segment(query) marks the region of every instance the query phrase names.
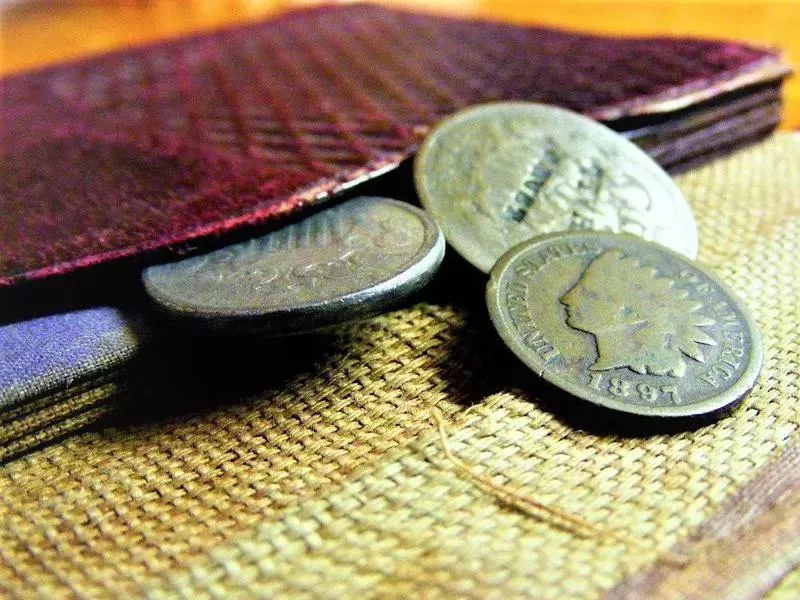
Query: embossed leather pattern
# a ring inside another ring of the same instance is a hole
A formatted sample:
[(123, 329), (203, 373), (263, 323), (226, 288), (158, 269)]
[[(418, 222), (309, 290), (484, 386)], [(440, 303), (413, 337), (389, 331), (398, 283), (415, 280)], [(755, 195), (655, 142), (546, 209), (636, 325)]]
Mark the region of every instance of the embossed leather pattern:
[[(0, 285), (67, 272), (89, 265), (182, 244), (284, 216), (309, 203), (323, 199), (370, 173), (408, 158), (431, 124), (454, 110), (478, 102), (499, 99), (521, 99), (561, 105), (627, 128), (642, 129), (642, 116), (682, 110), (735, 89), (778, 81), (787, 71), (775, 53), (738, 44), (688, 39), (610, 39), (532, 28), (422, 16), (364, 6), (294, 12), (273, 21), (98, 57), (2, 81), (0, 195)], [(688, 124), (696, 139), (669, 139), (669, 126), (647, 130), (651, 151), (667, 165), (708, 155), (766, 133), (778, 122), (776, 82), (772, 84), (771, 110), (743, 116), (744, 122), (707, 136), (703, 132), (720, 117), (704, 110)]]

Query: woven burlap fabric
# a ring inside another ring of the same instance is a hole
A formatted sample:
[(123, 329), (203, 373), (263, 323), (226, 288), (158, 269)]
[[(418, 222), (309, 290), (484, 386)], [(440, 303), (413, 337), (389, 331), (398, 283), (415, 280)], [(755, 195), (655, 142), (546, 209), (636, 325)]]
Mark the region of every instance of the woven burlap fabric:
[[(527, 373), (494, 339), (480, 297), (480, 278), (473, 284), (452, 260), (424, 302), (346, 328), (317, 352), (290, 354), (282, 366), (253, 355), (246, 362), (248, 385), (238, 385), (242, 372), (222, 370), (213, 403), (196, 384), (173, 411), (164, 409), (182, 382), (156, 390), (129, 380), (114, 423), (73, 435), (3, 465), (0, 475), (0, 589), (9, 596), (271, 597), (467, 597), (597, 598), (629, 578), (663, 563), (668, 549), (688, 538), (790, 446), (800, 423), (800, 302), (800, 137), (783, 133), (757, 146), (683, 176), (678, 180), (694, 209), (700, 232), (700, 258), (746, 299), (764, 334), (765, 364), (756, 389), (737, 410), (714, 423), (689, 431), (632, 436), (614, 435), (581, 418), (581, 407)], [(578, 533), (544, 513), (531, 515), (510, 508), (462, 473), (445, 457), (430, 409), (442, 409), (452, 452), (481, 475), (600, 527), (602, 534)], [(791, 489), (749, 525), (741, 539), (752, 539), (766, 518), (774, 543), (791, 543), (795, 524), (785, 502), (797, 492)], [(785, 563), (769, 582), (775, 599), (797, 596), (800, 578)], [(211, 377), (214, 348), (210, 362), (197, 369), (196, 378)], [(191, 407), (192, 393), (203, 409)], [(757, 542), (740, 550), (756, 552)]]
[(796, 569), (779, 584), (768, 596), (769, 600), (795, 600), (800, 594), (800, 569)]

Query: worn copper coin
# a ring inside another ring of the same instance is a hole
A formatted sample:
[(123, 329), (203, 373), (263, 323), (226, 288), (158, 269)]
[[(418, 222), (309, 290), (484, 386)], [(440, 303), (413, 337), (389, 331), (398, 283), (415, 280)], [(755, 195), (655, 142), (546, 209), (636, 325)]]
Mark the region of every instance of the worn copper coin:
[(676, 252), (630, 235), (579, 231), (546, 235), (519, 245), (504, 255), (492, 270), (486, 300), (494, 326), (510, 349), (537, 374), (573, 395), (605, 407), (629, 413), (663, 417), (689, 416), (716, 411), (741, 400), (753, 387), (762, 363), (762, 346), (756, 325), (742, 301), (711, 273)]
[(254, 329), (278, 333), (301, 332), (374, 314), (389, 307), (428, 282), (440, 265), (444, 252), (444, 239), (436, 223), (420, 209), (399, 201), (382, 198), (360, 197), (323, 211), (261, 237), (177, 262), (148, 268), (143, 274), (144, 287), (156, 303), (174, 316), (213, 326)]
[(631, 233), (667, 246), (693, 259), (697, 251), (697, 234), (692, 212), (678, 188), (664, 171), (640, 149), (609, 128), (571, 111), (538, 104), (509, 102), (480, 105), (458, 113), (440, 123), (423, 143), (414, 164), (415, 184), (423, 205), (439, 222), (449, 243), (470, 262), (486, 273), (510, 247), (543, 233), (580, 229)]

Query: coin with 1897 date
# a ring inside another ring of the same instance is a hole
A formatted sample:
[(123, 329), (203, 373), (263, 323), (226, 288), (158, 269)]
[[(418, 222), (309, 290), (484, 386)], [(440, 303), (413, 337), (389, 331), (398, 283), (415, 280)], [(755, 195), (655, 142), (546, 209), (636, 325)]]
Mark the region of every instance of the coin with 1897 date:
[(444, 238), (436, 223), (421, 210), (406, 203), (384, 198), (360, 197), (320, 212), (269, 234), (202, 255), (146, 269), (142, 277), (146, 291), (164, 311), (176, 318), (201, 326), (275, 333), (297, 333), (368, 316), (387, 309), (426, 284), (438, 269), (444, 254)]
[(758, 330), (745, 304), (713, 274), (677, 253), (631, 235), (596, 232), (564, 232), (535, 238), (508, 251), (492, 270), (486, 296), (492, 322), (507, 346), (539, 376), (577, 397), (617, 411), (659, 417), (683, 417), (718, 411), (742, 399), (753, 387), (762, 363), (762, 347)]
[(519, 102), (482, 104), (462, 111), (442, 121), (423, 142), (414, 164), (415, 184), (423, 206), (437, 219), (449, 243), (471, 263), (486, 273), (510, 247), (538, 235), (565, 230), (596, 230), (630, 233), (663, 244), (693, 259), (698, 251), (696, 226), (689, 205), (669, 176), (645, 153), (613, 130), (574, 112), (550, 106)]

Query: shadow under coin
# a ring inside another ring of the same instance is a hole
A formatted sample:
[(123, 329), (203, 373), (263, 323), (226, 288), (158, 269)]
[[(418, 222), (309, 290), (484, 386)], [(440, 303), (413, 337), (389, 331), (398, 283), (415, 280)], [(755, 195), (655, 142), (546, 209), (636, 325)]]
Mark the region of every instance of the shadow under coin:
[(84, 268), (74, 272), (50, 277), (44, 279), (20, 282), (10, 286), (0, 288), (0, 326), (55, 314), (59, 314), (103, 305), (114, 306), (131, 303), (138, 293), (140, 267), (133, 264), (108, 263)]
[(129, 374), (127, 386), (114, 411), (91, 428), (98, 429), (106, 427), (127, 428), (158, 422), (186, 414), (209, 411), (236, 403), (271, 389), (279, 390), (289, 382), (311, 371), (321, 362), (335, 354), (343, 339), (342, 333), (298, 335), (284, 338), (168, 330), (160, 335), (158, 340), (147, 348), (137, 365), (137, 371)]
[(505, 357), (503, 361), (507, 366), (504, 376), (508, 378), (508, 386), (517, 388), (526, 392), (537, 406), (550, 413), (565, 425), (595, 435), (640, 438), (663, 434), (674, 434), (696, 430), (713, 424), (734, 410), (735, 406), (718, 412), (688, 417), (651, 417), (616, 411), (576, 397), (538, 376), (521, 363), (497, 338), (494, 344), (496, 353)]

